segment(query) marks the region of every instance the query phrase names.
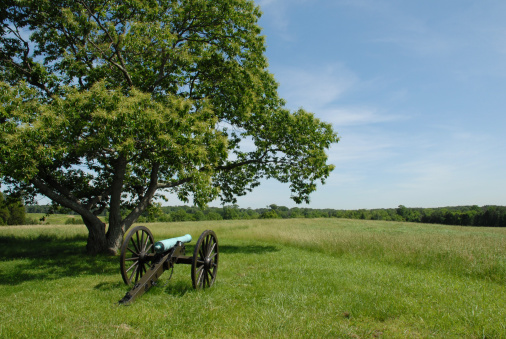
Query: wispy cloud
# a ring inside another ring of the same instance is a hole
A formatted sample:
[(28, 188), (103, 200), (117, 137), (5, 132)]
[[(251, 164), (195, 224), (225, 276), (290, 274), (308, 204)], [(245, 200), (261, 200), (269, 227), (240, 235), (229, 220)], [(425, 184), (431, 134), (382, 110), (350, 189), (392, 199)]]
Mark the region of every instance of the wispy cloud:
[(381, 14), (385, 13), (389, 13), (393, 10), (389, 3), (384, 1), (370, 0), (333, 0), (334, 4), (340, 6), (344, 6), (356, 8), (358, 9)]
[(268, 25), (276, 29), (278, 36), (284, 40), (291, 41), (295, 38), (290, 31), (290, 25), (293, 24), (290, 20), (289, 12), (291, 8), (307, 2), (313, 2), (316, 0), (257, 0), (256, 2), (260, 7), (263, 13), (262, 20), (268, 21)]
[(263, 13), (262, 19), (267, 20), (272, 27), (275, 27), (279, 34), (285, 37), (285, 39), (289, 40), (291, 39), (288, 33), (289, 18), (286, 14), (286, 6), (284, 2), (279, 0), (261, 0), (257, 1)]
[(389, 124), (408, 119), (409, 116), (386, 110), (377, 107), (358, 104), (352, 105), (342, 105), (341, 101), (356, 90), (362, 87), (363, 83), (356, 74), (343, 65), (338, 63), (303, 68), (278, 67), (275, 75), (280, 83), (280, 95), (286, 99), (289, 108), (294, 109), (302, 107), (315, 113), (318, 118), (333, 124), (342, 140), (328, 151), (329, 161), (340, 168), (340, 174), (334, 178), (334, 173), (330, 181), (334, 184), (347, 180), (363, 178), (362, 169), (369, 167), (375, 162), (387, 160), (396, 154), (399, 143), (397, 133), (386, 133)]
[(325, 119), (327, 121), (333, 123), (336, 127), (366, 125), (404, 120), (410, 118), (399, 114), (381, 114), (378, 109), (363, 107), (350, 107), (348, 108), (337, 108), (326, 110), (319, 112)]
[[(458, 40), (453, 37), (448, 35), (447, 29), (443, 29), (442, 24), (435, 26), (433, 21), (429, 26), (428, 20), (421, 13), (413, 12), (411, 8), (403, 3), (398, 3), (386, 1), (358, 0), (342, 0), (336, 2), (336, 5), (343, 6), (354, 9), (361, 12), (370, 17), (370, 29), (369, 33), (372, 42), (389, 44), (422, 56), (438, 55), (447, 54), (455, 50)], [(446, 22), (451, 18), (445, 17)]]
[(457, 49), (455, 46), (456, 42), (448, 38), (432, 32), (428, 32), (424, 34), (400, 33), (375, 39), (373, 40), (378, 43), (384, 43), (398, 46), (399, 47), (413, 52), (420, 56), (433, 56), (448, 55)]
[(312, 110), (320, 109), (329, 105), (338, 99), (346, 92), (350, 90), (357, 84), (359, 80), (357, 76), (343, 65), (337, 64), (333, 64), (317, 67), (296, 68), (290, 67), (278, 67), (275, 74), (276, 78), (280, 83), (280, 95), (287, 100), (288, 106), (294, 109), (302, 107)]

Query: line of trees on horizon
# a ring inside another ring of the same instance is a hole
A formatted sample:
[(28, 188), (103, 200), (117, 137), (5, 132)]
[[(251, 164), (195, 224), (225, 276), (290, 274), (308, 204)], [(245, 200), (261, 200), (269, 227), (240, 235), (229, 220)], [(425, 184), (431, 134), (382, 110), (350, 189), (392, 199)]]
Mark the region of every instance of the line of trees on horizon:
[[(370, 220), (377, 220), (426, 223), (451, 225), (501, 227), (506, 226), (506, 206), (497, 206), (489, 205), (480, 207), (476, 205), (434, 208), (411, 208), (401, 205), (396, 208), (347, 210), (302, 208), (296, 207), (290, 208), (273, 204), (269, 205), (264, 208), (242, 208), (237, 205), (228, 205), (221, 207), (209, 207), (205, 209), (189, 206), (163, 206), (156, 204), (148, 209), (139, 218), (138, 223), (195, 221), (218, 220), (260, 219), (319, 218), (340, 218)], [(68, 209), (56, 209), (48, 205), (32, 205), (26, 207), (26, 213), (42, 213), (73, 214)], [(80, 219), (69, 218), (69, 223), (75, 223)], [(107, 222), (108, 214), (104, 213)], [(125, 215), (130, 211), (124, 210)]]

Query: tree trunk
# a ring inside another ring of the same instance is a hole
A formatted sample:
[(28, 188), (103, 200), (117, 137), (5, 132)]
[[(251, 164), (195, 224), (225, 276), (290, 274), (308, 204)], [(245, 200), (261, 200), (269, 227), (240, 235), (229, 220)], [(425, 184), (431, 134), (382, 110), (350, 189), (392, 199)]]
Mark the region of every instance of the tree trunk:
[(83, 220), (89, 232), (87, 242), (86, 249), (87, 253), (92, 255), (101, 254), (113, 254), (109, 250), (107, 245), (105, 229), (105, 225), (102, 221), (98, 219), (93, 221)]
[(85, 221), (85, 224), (89, 231), (86, 248), (87, 253), (93, 255), (100, 254), (117, 255), (121, 247), (123, 241), (123, 237), (125, 233), (125, 224), (121, 222), (119, 223), (110, 224), (107, 233), (105, 232), (106, 224), (105, 224), (99, 220), (99, 222), (93, 222)]
[(114, 173), (111, 188), (111, 193), (109, 213), (109, 227), (106, 239), (109, 253), (117, 254), (117, 253), (121, 246), (124, 234), (126, 230), (124, 222), (121, 216), (121, 197), (125, 176), (127, 161), (124, 157), (120, 156), (114, 163)]
[(120, 221), (114, 222), (110, 221), (109, 227), (106, 238), (107, 240), (107, 245), (109, 253), (117, 254), (119, 251), (123, 241), (123, 237), (126, 231), (124, 223)]

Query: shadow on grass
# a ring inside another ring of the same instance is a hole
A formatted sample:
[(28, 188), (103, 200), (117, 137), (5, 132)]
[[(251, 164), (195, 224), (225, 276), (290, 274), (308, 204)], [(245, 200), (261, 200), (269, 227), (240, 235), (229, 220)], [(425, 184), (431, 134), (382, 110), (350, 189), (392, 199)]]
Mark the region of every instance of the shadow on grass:
[(195, 291), (192, 286), (191, 280), (190, 276), (188, 281), (169, 281), (163, 290), (164, 293), (176, 297), (183, 297), (186, 293), (190, 292)]
[[(153, 293), (161, 293), (177, 297), (182, 297), (189, 293), (195, 293), (198, 291), (193, 288), (191, 278), (191, 274), (189, 270), (184, 268), (188, 265), (176, 265), (174, 270), (183, 269), (188, 271), (188, 280), (167, 280), (171, 275), (170, 270), (165, 272), (160, 278), (165, 278), (163, 283), (159, 281), (157, 286), (150, 290)], [(249, 245), (241, 246), (221, 245), (219, 248), (220, 257), (224, 254), (262, 254), (274, 252), (280, 251), (277, 247), (273, 246)], [(96, 286), (97, 289), (111, 289), (117, 286), (116, 284), (107, 284), (103, 283)], [(186, 255), (193, 255), (194, 246), (188, 245), (187, 248)], [(153, 292), (153, 290), (157, 290), (157, 292)]]
[(8, 236), (0, 236), (0, 285), (17, 285), (26, 281), (39, 280), (49, 280), (72, 276), (104, 274), (113, 274), (119, 272), (119, 265), (117, 257), (101, 255), (91, 256), (85, 254), (86, 236), (79, 236), (63, 238), (55, 236), (42, 235), (34, 238), (23, 238)]
[[(0, 285), (17, 285), (27, 281), (60, 279), (65, 277), (104, 274), (119, 274), (119, 258), (104, 255), (90, 256), (85, 253), (85, 248), (87, 237), (83, 235), (68, 237), (61, 237), (54, 235), (40, 235), (35, 237), (25, 238), (10, 236), (0, 236)], [(224, 245), (220, 247), (220, 254), (263, 254), (280, 251), (274, 246), (250, 245), (239, 246)], [(165, 290), (169, 294), (183, 296), (188, 290), (192, 290), (191, 284), (169, 284)], [(99, 285), (97, 289), (105, 289), (114, 288), (119, 285)], [(188, 246), (187, 255), (193, 255), (193, 246)]]
[(281, 251), (275, 246), (248, 245), (244, 246), (223, 245), (219, 247), (220, 254), (235, 254), (239, 253), (246, 254), (262, 254)]
[(119, 281), (117, 282), (103, 282), (98, 284), (93, 288), (102, 291), (114, 290), (123, 286), (126, 286), (123, 282)]

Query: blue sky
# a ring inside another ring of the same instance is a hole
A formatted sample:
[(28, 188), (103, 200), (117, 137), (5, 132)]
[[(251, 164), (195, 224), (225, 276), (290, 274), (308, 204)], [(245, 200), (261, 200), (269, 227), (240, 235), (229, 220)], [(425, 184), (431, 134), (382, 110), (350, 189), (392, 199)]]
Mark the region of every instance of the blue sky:
[[(256, 0), (264, 13), (260, 21), (266, 39), (269, 68), (279, 83), (279, 93), (287, 102), (287, 107), (294, 110), (303, 107), (325, 121), (332, 123), (342, 140), (329, 150), (330, 163), (336, 166), (326, 184), (311, 195), (311, 204), (300, 207), (346, 209), (394, 208), (401, 204), (410, 207), (435, 207), (465, 205), (506, 205), (506, 113), (506, 1), (499, 0)], [(292, 207), (297, 206), (291, 199), (288, 185), (269, 180), (249, 194), (238, 199), (238, 206), (257, 208), (274, 204)], [(174, 195), (169, 195), (169, 205), (182, 205)], [(221, 206), (217, 200), (210, 206)]]
[[(280, 84), (279, 91), (290, 109), (305, 108), (323, 120), (333, 124), (342, 140), (329, 151), (330, 160), (336, 167), (325, 185), (312, 195), (310, 204), (300, 207), (347, 209), (396, 207), (401, 204), (411, 207), (432, 207), (462, 205), (506, 205), (506, 134), (506, 1), (482, 0), (432, 0), (416, 1), (394, 0), (256, 0), (264, 13), (260, 22), (266, 39), (269, 68)], [(264, 207), (272, 203), (293, 207), (288, 186), (268, 180), (250, 194), (237, 200), (241, 207)]]

